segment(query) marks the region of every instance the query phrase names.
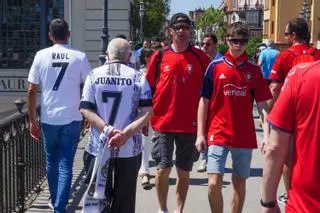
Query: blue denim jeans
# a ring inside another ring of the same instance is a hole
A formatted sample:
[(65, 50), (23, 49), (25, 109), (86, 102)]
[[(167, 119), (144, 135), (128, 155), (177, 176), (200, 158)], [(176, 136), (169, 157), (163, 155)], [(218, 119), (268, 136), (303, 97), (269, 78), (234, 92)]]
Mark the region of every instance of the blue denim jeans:
[(74, 158), (77, 148), (79, 142), (80, 130), (80, 121), (74, 121), (69, 124), (65, 125), (51, 125), (42, 123), (42, 134), (46, 156), (46, 167), (48, 179), (49, 188), (51, 199), (52, 204), (54, 208), (55, 213), (65, 213), (65, 208), (68, 202), (70, 192), (72, 177), (72, 171)]

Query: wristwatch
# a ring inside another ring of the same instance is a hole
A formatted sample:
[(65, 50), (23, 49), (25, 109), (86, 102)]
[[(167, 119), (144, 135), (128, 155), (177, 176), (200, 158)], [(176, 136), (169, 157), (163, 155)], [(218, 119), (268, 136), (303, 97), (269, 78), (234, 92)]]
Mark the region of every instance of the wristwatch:
[(274, 201), (268, 202), (264, 202), (261, 198), (260, 201), (260, 205), (263, 207), (268, 208), (272, 208), (276, 207), (276, 202)]

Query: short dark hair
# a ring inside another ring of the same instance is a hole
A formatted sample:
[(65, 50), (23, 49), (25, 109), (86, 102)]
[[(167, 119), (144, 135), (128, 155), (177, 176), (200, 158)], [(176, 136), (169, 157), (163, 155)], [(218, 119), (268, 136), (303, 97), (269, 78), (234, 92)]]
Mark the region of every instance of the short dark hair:
[(50, 33), (54, 40), (58, 41), (62, 41), (67, 39), (68, 38), (69, 30), (68, 24), (64, 19), (58, 18), (53, 20), (52, 20), (49, 27)]
[(127, 40), (127, 39), (126, 35), (122, 34), (118, 34), (114, 37), (117, 38), (121, 38)]
[(249, 38), (249, 32), (248, 28), (244, 23), (240, 22), (235, 22), (233, 23), (229, 25), (228, 24), (227, 31), (227, 37), (230, 37), (241, 36), (245, 38)]
[(304, 41), (307, 41), (309, 34), (308, 36), (309, 31), (307, 22), (302, 18), (293, 18), (295, 19), (291, 19), (288, 23), (288, 30), (290, 34), (294, 32), (298, 38)]
[(202, 39), (203, 40), (205, 38), (210, 38), (213, 42), (213, 43), (217, 44), (218, 40), (216, 35), (212, 33), (208, 33), (204, 35)]
[(146, 65), (147, 62), (146, 62), (145, 58), (148, 58), (152, 56), (152, 55), (155, 51), (154, 49), (148, 48), (143, 48), (141, 51), (140, 59), (141, 65)]

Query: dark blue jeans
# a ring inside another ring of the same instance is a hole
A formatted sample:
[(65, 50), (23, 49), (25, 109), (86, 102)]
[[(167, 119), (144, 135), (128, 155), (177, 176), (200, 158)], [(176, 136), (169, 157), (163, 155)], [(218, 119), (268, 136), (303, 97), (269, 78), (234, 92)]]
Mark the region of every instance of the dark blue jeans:
[(77, 148), (79, 142), (80, 130), (80, 121), (74, 121), (69, 124), (65, 125), (51, 125), (42, 123), (42, 134), (46, 156), (46, 167), (48, 179), (49, 188), (51, 199), (52, 204), (54, 207), (54, 213), (65, 213), (65, 208), (68, 202), (70, 192), (72, 177), (72, 171), (74, 158)]

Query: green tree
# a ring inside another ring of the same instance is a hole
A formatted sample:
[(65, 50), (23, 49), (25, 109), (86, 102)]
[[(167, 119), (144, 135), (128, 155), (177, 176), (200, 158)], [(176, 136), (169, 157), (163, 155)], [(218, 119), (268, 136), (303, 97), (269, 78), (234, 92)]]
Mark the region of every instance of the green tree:
[(145, 12), (143, 18), (143, 36), (149, 38), (153, 36), (158, 36), (162, 30), (165, 22), (165, 17), (169, 14), (170, 10), (170, 0), (134, 0), (133, 4), (132, 15), (132, 23), (134, 31), (135, 32), (137, 32), (140, 28), (140, 22), (139, 9), (140, 1), (143, 1), (145, 6)]
[(202, 17), (196, 22), (196, 26), (198, 29), (202, 29), (203, 32), (206, 33), (210, 32), (215, 33), (220, 40), (224, 40), (226, 33), (226, 23), (224, 22), (225, 18), (225, 12), (221, 10), (216, 9), (212, 7), (210, 8), (208, 8)]
[(250, 59), (254, 59), (255, 54), (257, 51), (259, 46), (262, 42), (262, 36), (258, 36), (254, 37), (250, 38), (250, 39), (247, 46), (246, 51)]

